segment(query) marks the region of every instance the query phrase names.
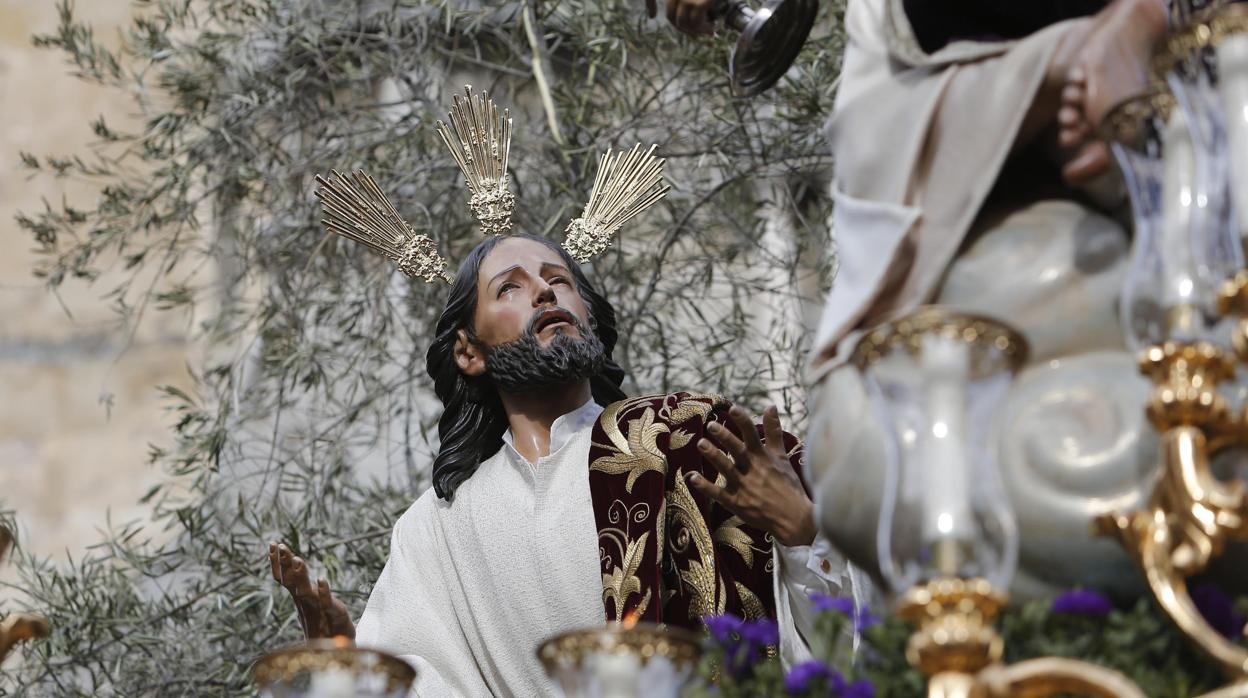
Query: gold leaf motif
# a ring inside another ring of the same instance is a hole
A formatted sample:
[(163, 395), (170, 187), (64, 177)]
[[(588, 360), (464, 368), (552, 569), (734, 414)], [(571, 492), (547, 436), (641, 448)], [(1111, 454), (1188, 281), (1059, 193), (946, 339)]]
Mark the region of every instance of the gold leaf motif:
[(666, 496), (672, 531), (668, 535), (676, 546), (678, 541), (692, 540), (697, 554), (689, 553), (690, 563), (686, 569), (678, 570), (680, 578), (690, 589), (691, 595), (690, 608), (695, 610), (699, 616), (716, 613), (716, 570), (712, 538), (704, 518), (685, 482), (684, 474), (682, 469), (676, 473), (674, 487)]
[(628, 412), (639, 406), (649, 404), (655, 400), (655, 396), (645, 396), (614, 402), (607, 406), (599, 417), (599, 421), (604, 433), (608, 438), (610, 445), (598, 445), (601, 447), (625, 452), (628, 448), (628, 440), (620, 430), (619, 425), (620, 421), (619, 414)]
[(693, 434), (682, 429), (677, 429), (670, 434), (669, 441), (669, 446), (670, 450), (678, 450), (685, 447), (693, 439)]
[(767, 615), (766, 611), (762, 603), (757, 596), (746, 586), (739, 582), (734, 582), (734, 584), (739, 596), (743, 610), (745, 619), (749, 620), (760, 619)]
[(662, 561), (664, 553), (666, 541), (666, 514), (667, 504), (665, 499), (660, 505), (657, 519), (654, 519), (655, 523), (654, 527), (656, 531), (656, 555), (659, 560)]
[(669, 407), (665, 404), (660, 410), (660, 416), (666, 421), (674, 425), (681, 425), (695, 418), (704, 421), (714, 408), (730, 404), (721, 396), (705, 394), (685, 395), (674, 407)]
[(718, 612), (714, 602), (716, 583), (713, 560), (710, 565), (705, 565), (694, 559), (687, 568), (679, 571), (680, 578), (692, 591), (690, 606), (691, 615), (698, 617), (714, 615)]
[(665, 476), (667, 471), (667, 459), (657, 445), (657, 436), (668, 431), (666, 424), (654, 422), (655, 412), (648, 407), (639, 418), (628, 420), (626, 442), (621, 445), (617, 444), (617, 453), (598, 458), (590, 465), (590, 469), (600, 471), (612, 475), (629, 474), (624, 488), (630, 493), (637, 478), (646, 471), (654, 470)]
[(734, 515), (717, 527), (713, 537), (715, 542), (729, 547), (736, 551), (743, 559), (747, 566), (753, 567), (754, 551), (751, 546), (752, 542), (751, 536), (740, 528), (744, 523), (739, 517)]
[[(603, 573), (603, 600), (605, 604), (608, 599), (614, 599), (616, 614), (616, 620), (621, 620), (625, 602), (629, 596), (641, 592), (641, 580), (637, 575), (644, 553), (645, 544), (650, 532), (645, 532), (638, 539), (629, 541), (622, 561), (623, 567), (616, 566), (610, 575)], [(649, 598), (648, 592), (642, 604), (648, 604)]]

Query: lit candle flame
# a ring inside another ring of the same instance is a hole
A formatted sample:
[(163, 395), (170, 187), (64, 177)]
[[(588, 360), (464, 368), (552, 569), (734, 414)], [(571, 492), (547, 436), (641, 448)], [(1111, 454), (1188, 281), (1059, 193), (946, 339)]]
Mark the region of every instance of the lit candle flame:
[(626, 629), (632, 629), (640, 619), (640, 613), (634, 608), (625, 613), (622, 619), (622, 626)]

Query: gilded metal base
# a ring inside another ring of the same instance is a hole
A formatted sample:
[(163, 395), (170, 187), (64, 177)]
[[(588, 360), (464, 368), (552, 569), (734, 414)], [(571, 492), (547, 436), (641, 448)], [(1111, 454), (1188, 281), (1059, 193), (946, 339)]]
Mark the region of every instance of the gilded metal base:
[(1091, 695), (1107, 698), (1145, 698), (1145, 694), (1130, 680), (1118, 672), (1086, 662), (1062, 657), (1045, 657), (1025, 661), (1006, 666), (994, 666), (982, 671), (978, 678), (983, 689), (985, 698), (1036, 698), (1064, 694)]
[(1002, 641), (991, 623), (1007, 600), (1005, 594), (996, 590), (984, 579), (965, 580), (956, 578), (942, 578), (908, 590), (898, 608), (899, 617), (919, 625), (907, 645), (907, 660), (930, 677), (945, 673), (960, 673), (973, 674), (1000, 659), (1003, 648)]
[(1248, 698), (1248, 680), (1244, 680), (1218, 689), (1200, 696), (1197, 698)]
[(370, 677), (388, 693), (406, 693), (416, 678), (416, 671), (407, 663), (384, 652), (356, 647), (352, 641), (344, 637), (331, 639), (315, 640), (271, 652), (260, 658), (253, 668), (253, 677), (258, 687), (294, 684), (302, 677), (318, 673), (336, 672), (355, 677)]
[(946, 577), (908, 591), (898, 608), (900, 616), (919, 625), (907, 648), (908, 661), (929, 676), (927, 698), (1036, 698), (1071, 693), (1093, 695), (1105, 698), (1145, 698), (1144, 693), (1128, 679), (1118, 672), (1074, 659), (1051, 657), (1026, 661), (1007, 666), (999, 663), (1004, 644), (990, 623), (1007, 601), (1006, 596), (982, 579), (967, 580)]
[[(1225, 638), (1202, 617), (1187, 591), (1186, 578), (1205, 569), (1213, 558), (1221, 554), (1229, 540), (1248, 540), (1248, 501), (1241, 482), (1223, 483), (1214, 476), (1209, 465), (1209, 453), (1222, 445), (1243, 442), (1247, 431), (1243, 417), (1231, 415), (1224, 397), (1218, 391), (1218, 384), (1234, 376), (1236, 366), (1220, 349), (1208, 344), (1168, 344), (1147, 349), (1141, 359), (1141, 370), (1153, 380), (1155, 387), (1146, 409), (1148, 417), (1161, 434), (1161, 474), (1147, 506), (1143, 510), (1104, 516), (1096, 522), (1100, 532), (1117, 538), (1138, 563), (1156, 600), (1184, 635), (1221, 666), (1230, 677), (1248, 678), (1248, 651)], [(1222, 309), (1237, 313), (1248, 307), (1248, 277), (1242, 274), (1222, 291)]]
[(698, 636), (686, 630), (647, 623), (637, 623), (628, 627), (622, 623), (609, 623), (603, 626), (567, 632), (551, 637), (541, 644), (537, 652), (538, 658), (548, 672), (563, 663), (579, 666), (589, 655), (606, 653), (635, 654), (643, 666), (653, 657), (663, 657), (677, 665), (693, 667), (701, 656), (701, 644)]

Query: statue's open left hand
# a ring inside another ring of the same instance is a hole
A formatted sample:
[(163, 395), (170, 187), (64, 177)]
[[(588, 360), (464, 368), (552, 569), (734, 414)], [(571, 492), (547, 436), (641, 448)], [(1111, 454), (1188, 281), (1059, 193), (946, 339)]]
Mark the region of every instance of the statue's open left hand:
[(307, 639), (327, 638), (341, 636), (354, 639), (355, 629), (345, 604), (331, 594), (327, 580), (321, 577), (314, 586), (305, 562), (297, 556), (284, 544), (270, 543), (269, 556), (273, 578), (291, 594)]
[(728, 414), (744, 437), (740, 439), (719, 423), (708, 424), (707, 431), (709, 438), (699, 439), (698, 447), (703, 456), (725, 479), (724, 485), (716, 484), (696, 473), (689, 473), (688, 480), (691, 487), (725, 506), (746, 523), (768, 532), (780, 543), (787, 546), (809, 545), (815, 538), (813, 506), (790, 462), (784, 447), (783, 434), (777, 410), (773, 404), (763, 414), (764, 439), (760, 440), (752, 416), (742, 408), (733, 405)]

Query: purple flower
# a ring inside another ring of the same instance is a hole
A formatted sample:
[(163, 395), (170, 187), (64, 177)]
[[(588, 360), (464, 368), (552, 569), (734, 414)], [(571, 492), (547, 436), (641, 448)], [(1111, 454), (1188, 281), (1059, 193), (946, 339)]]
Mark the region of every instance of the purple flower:
[(1218, 586), (1206, 582), (1193, 587), (1191, 591), (1192, 600), (1203, 617), (1213, 628), (1226, 637), (1233, 639), (1240, 637), (1244, 632), (1245, 618), (1235, 608), (1232, 599)]
[(712, 637), (724, 648), (734, 647), (740, 640), (739, 634), (742, 628), (743, 619), (731, 614), (704, 617), (706, 626)]
[(774, 620), (768, 619), (760, 619), (755, 621), (746, 621), (741, 625), (740, 634), (743, 640), (753, 647), (760, 648), (771, 645), (777, 645), (779, 641), (778, 626)]
[(793, 666), (787, 674), (784, 681), (786, 691), (791, 694), (800, 694), (809, 690), (813, 681), (823, 680), (834, 691), (839, 692), (844, 685), (844, 681), (840, 674), (825, 663), (818, 660), (811, 660)]
[(765, 646), (779, 644), (778, 627), (775, 621), (768, 619), (746, 621), (731, 614), (704, 617), (704, 621), (711, 635), (723, 651), (727, 670), (732, 676), (740, 678), (750, 674), (754, 665), (763, 655)]
[(874, 698), (875, 693), (873, 684), (868, 680), (862, 679), (849, 684), (840, 673), (825, 663), (817, 660), (811, 660), (794, 666), (786, 675), (784, 683), (786, 692), (790, 694), (800, 694), (819, 689), (821, 682), (830, 698)]
[(851, 615), (854, 609), (854, 602), (852, 598), (846, 597), (835, 597), (828, 594), (817, 593), (813, 593), (810, 597), (815, 610), (821, 612), (836, 611), (847, 616)]
[(847, 597), (837, 597), (820, 593), (815, 593), (810, 596), (814, 609), (819, 612), (836, 612), (853, 619), (855, 632), (878, 624), (880, 620), (869, 612), (869, 608), (856, 609), (854, 599)]
[(1058, 595), (1053, 601), (1051, 611), (1057, 614), (1095, 616), (1106, 616), (1112, 609), (1112, 604), (1105, 596), (1096, 591), (1080, 589), (1073, 589)]

